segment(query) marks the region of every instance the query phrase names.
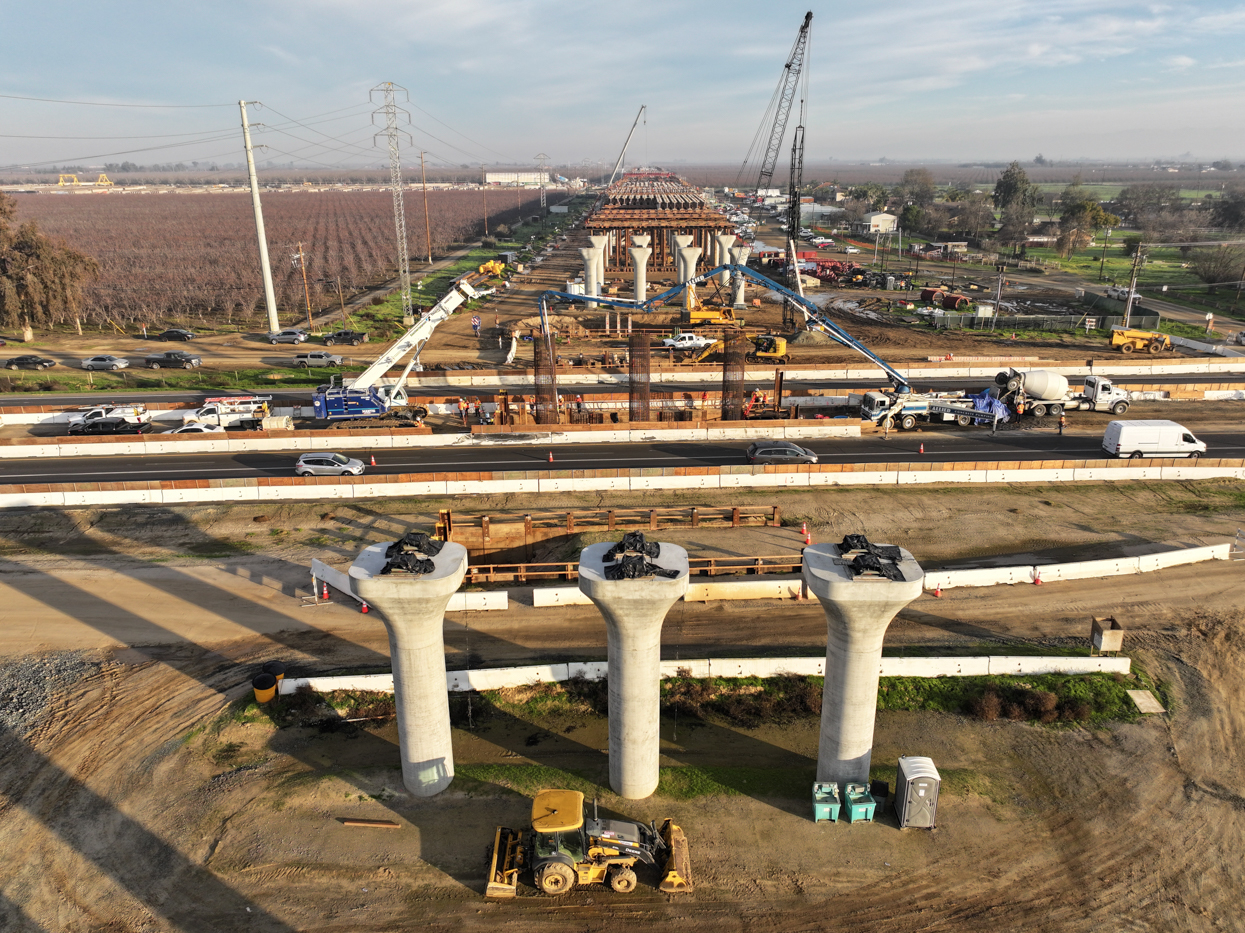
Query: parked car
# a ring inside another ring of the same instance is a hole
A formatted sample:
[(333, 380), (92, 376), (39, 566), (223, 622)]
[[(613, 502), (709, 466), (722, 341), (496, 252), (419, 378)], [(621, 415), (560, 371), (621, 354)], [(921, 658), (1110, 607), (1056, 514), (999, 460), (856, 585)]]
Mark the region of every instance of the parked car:
[(833, 239), (821, 236), (817, 236), (812, 238), (811, 242), (819, 246), (824, 245), (833, 245), (834, 243)]
[(269, 332), (266, 337), (270, 344), (275, 345), (281, 343), (291, 343), (296, 345), (305, 342), (309, 336), (308, 332), (295, 328), (291, 328), (273, 332)]
[(149, 369), (171, 368), (178, 368), (189, 369), (199, 367), (202, 362), (201, 358), (184, 351), (167, 351), (147, 356), (144, 362)]
[(165, 331), (158, 335), (157, 339), (168, 341), (189, 341), (194, 339), (195, 335), (192, 331), (179, 328), (173, 328)]
[(843, 252), (849, 254), (858, 254), (862, 251), (858, 248), (850, 245), (843, 248)]
[(22, 355), (7, 360), (4, 364), (7, 369), (14, 370), (21, 369), (44, 370), (57, 365), (55, 360), (34, 355)]
[(1107, 425), (1102, 442), (1103, 449), (1112, 456), (1131, 459), (1148, 458), (1187, 457), (1197, 460), (1207, 449), (1206, 443), (1196, 438), (1188, 429), (1171, 420), (1113, 420)]
[(327, 334), (323, 337), (324, 346), (333, 346), (339, 343), (348, 343), (353, 346), (368, 342), (369, 337), (368, 333), (349, 330), (342, 330)]
[(319, 475), (361, 475), (365, 467), (362, 461), (346, 457), (342, 454), (321, 452), (304, 454), (300, 456), (295, 467), (295, 473), (300, 476)]
[(333, 367), (342, 365), (343, 358), (324, 351), (310, 351), (293, 356), (292, 365), (297, 368), (326, 367)]
[(196, 423), (186, 424), (162, 433), (171, 434), (210, 434), (225, 433), (225, 428), (218, 424)]
[(753, 443), (747, 448), (746, 455), (748, 463), (818, 463), (818, 455), (814, 452), (791, 442), (780, 440), (761, 440)]
[(128, 359), (118, 357), (110, 355), (103, 355), (84, 359), (81, 363), (81, 368), (88, 371), (101, 370), (108, 370), (113, 371), (128, 368), (129, 364)]
[(100, 435), (141, 434), (150, 430), (150, 424), (145, 422), (133, 422), (120, 418), (103, 418), (72, 425), (68, 428), (68, 435)]

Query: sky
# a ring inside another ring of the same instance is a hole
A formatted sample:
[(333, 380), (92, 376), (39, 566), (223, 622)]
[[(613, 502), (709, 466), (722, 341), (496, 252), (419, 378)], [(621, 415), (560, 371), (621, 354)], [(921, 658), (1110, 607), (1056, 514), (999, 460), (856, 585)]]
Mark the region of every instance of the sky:
[[(749, 0), (599, 2), (595, 0), (213, 0), (120, 0), (97, 6), (45, 0), (38, 4), (6, 3), (0, 74), (0, 165), (243, 161), (238, 99), (263, 103), (250, 109), (261, 160), (327, 167), (378, 165), (387, 157), (375, 144), (369, 91), (387, 80), (408, 89), (411, 138), (404, 163), (425, 149), (432, 164), (530, 164), (541, 151), (559, 165), (614, 161), (641, 104), (648, 107), (630, 147), (627, 164), (740, 163), (759, 125), (807, 9), (814, 11), (808, 64), (807, 161), (1028, 161), (1039, 153), (1056, 160), (1245, 159), (1245, 2), (1198, 0), (1170, 4), (1085, 0), (954, 0), (845, 4)], [(89, 102), (103, 106), (12, 99), (23, 97)]]

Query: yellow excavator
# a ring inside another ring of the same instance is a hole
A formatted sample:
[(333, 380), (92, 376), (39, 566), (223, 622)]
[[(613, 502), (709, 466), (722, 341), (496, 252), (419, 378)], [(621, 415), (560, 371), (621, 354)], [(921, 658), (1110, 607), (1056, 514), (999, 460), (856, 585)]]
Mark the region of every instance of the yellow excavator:
[(667, 818), (658, 829), (655, 821), (645, 824), (628, 821), (599, 819), (594, 800), (592, 817), (586, 817), (584, 795), (578, 791), (552, 789), (540, 791), (533, 801), (530, 834), (498, 826), (490, 853), (487, 897), (516, 897), (520, 872), (530, 869), (535, 886), (546, 895), (557, 896), (568, 893), (577, 885), (604, 883), (617, 893), (631, 893), (637, 886), (636, 864), (654, 865), (661, 873), (659, 890), (669, 893), (685, 893), (693, 890), (687, 841), (682, 829)]
[[(789, 363), (791, 358), (787, 351), (787, 342), (785, 338), (775, 335), (753, 335), (746, 338), (754, 345), (746, 355), (746, 361), (751, 362), (771, 361), (783, 364)], [(719, 340), (683, 361), (689, 363), (699, 363), (716, 355), (725, 353), (725, 341)]]

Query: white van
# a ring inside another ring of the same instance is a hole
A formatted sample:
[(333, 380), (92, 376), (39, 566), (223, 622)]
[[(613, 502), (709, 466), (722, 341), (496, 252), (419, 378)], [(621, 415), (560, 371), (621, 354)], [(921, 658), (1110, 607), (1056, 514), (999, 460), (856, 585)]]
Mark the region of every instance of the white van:
[(1102, 443), (1103, 449), (1111, 456), (1133, 459), (1140, 458), (1185, 457), (1196, 459), (1207, 450), (1207, 445), (1198, 439), (1186, 428), (1176, 422), (1165, 420), (1132, 420), (1128, 421), (1111, 421), (1106, 428)]

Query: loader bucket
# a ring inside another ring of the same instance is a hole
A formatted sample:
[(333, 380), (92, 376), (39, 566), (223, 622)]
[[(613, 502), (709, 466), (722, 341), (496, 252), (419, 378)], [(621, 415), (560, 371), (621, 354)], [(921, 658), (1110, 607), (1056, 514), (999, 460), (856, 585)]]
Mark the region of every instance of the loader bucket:
[(491, 852), (486, 897), (515, 897), (517, 893), (518, 874), (521, 866), (521, 852), (522, 834), (503, 827), (497, 827)]
[(689, 850), (687, 840), (683, 830), (668, 818), (663, 822), (660, 832), (668, 853), (668, 857), (663, 869), (662, 879), (658, 889), (667, 893), (690, 893), (693, 889)]

